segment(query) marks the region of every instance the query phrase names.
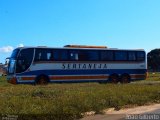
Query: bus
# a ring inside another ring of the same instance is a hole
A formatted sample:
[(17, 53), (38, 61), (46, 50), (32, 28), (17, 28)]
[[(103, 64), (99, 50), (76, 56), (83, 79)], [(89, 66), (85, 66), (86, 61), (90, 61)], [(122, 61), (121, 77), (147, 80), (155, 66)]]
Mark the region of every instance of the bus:
[(143, 49), (120, 49), (108, 48), (104, 46), (94, 46), (72, 45), (67, 45), (60, 48), (54, 48), (42, 46), (36, 47), (19, 47), (13, 50), (9, 60), (7, 71), (7, 82), (14, 84), (45, 84), (53, 82), (53, 83), (78, 82), (97, 82), (102, 83), (100, 82), (124, 83), (128, 83), (132, 81), (138, 80), (142, 80), (146, 79), (147, 75), (147, 65), (146, 54)]

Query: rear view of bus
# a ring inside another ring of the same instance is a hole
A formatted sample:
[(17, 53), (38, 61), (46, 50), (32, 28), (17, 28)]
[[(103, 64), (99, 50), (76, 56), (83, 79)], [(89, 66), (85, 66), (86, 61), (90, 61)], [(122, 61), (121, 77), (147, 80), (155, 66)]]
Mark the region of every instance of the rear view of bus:
[(14, 49), (9, 59), (7, 78), (8, 82), (15, 84), (22, 84), (20, 83), (27, 84), (31, 83), (34, 84), (46, 84), (52, 82), (52, 83), (67, 82), (108, 82), (117, 83), (119, 82), (124, 83), (128, 83), (132, 81), (138, 80), (142, 80), (146, 79), (147, 73), (147, 65), (146, 54), (144, 50), (138, 49), (134, 50), (126, 49), (111, 49), (106, 47), (100, 46), (91, 46), (69, 45), (62, 48), (37, 47), (22, 47)]

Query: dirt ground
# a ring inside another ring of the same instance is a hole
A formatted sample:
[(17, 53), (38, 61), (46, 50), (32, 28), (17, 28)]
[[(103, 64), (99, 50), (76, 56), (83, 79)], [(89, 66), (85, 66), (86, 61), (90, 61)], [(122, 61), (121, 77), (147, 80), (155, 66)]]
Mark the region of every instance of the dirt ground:
[(152, 104), (154, 105), (140, 106), (132, 108), (128, 108), (122, 109), (118, 111), (115, 111), (114, 108), (112, 108), (104, 110), (104, 114), (103, 115), (101, 114), (92, 115), (86, 116), (83, 118), (79, 120), (127, 120), (128, 115), (133, 114), (159, 114), (160, 117), (160, 104)]

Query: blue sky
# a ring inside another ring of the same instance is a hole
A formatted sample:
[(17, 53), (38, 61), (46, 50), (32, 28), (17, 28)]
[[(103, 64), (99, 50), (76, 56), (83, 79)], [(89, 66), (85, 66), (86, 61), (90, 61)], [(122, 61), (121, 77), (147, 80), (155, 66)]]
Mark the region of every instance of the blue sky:
[(135, 49), (140, 48), (144, 49), (148, 52), (153, 49), (160, 48), (159, 42), (160, 38), (160, 0), (0, 0), (0, 62), (4, 63), (6, 57), (10, 56), (12, 50), (18, 46), (41, 46), (58, 47), (62, 47), (69, 44), (88, 45), (104, 45), (111, 48)]

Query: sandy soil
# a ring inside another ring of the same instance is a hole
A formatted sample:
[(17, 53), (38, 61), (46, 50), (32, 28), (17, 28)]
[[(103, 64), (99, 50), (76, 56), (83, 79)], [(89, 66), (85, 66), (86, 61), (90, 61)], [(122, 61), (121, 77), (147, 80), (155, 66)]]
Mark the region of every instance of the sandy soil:
[(118, 111), (112, 110), (104, 110), (105, 114), (141, 114), (150, 112), (155, 110), (160, 109), (160, 104), (152, 104), (154, 105), (140, 106), (132, 108), (128, 108), (122, 109)]
[[(87, 115), (83, 118), (80, 120), (124, 120), (126, 117), (126, 115), (131, 114), (155, 114), (153, 113), (158, 114), (160, 114), (160, 104), (152, 104), (154, 105), (140, 106), (132, 108), (128, 108), (122, 109), (118, 111), (114, 110), (114, 108), (112, 108), (104, 110), (104, 114), (103, 115), (97, 114), (96, 115), (92, 114), (91, 113), (88, 117)], [(88, 113), (89, 115), (89, 112)]]

